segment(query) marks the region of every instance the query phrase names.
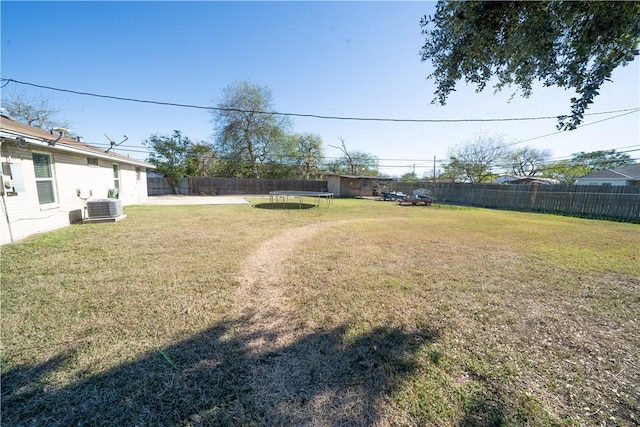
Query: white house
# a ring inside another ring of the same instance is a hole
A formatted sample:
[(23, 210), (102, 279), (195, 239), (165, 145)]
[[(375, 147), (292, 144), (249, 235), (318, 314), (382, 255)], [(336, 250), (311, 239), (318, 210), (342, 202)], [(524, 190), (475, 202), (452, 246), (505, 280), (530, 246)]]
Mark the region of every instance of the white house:
[(640, 163), (637, 163), (610, 170), (605, 170), (595, 171), (576, 180), (576, 185), (604, 185), (621, 186), (640, 185)]
[(73, 138), (63, 136), (56, 131), (49, 131), (24, 124), (3, 115), (0, 119), (0, 156), (2, 164), (2, 181), (0, 186), (2, 213), (0, 220), (0, 244), (12, 242), (33, 234), (63, 227), (86, 218), (85, 202), (97, 199), (106, 199), (117, 191), (120, 202), (123, 206), (143, 203), (147, 198), (147, 169), (156, 167), (149, 163), (87, 144)]

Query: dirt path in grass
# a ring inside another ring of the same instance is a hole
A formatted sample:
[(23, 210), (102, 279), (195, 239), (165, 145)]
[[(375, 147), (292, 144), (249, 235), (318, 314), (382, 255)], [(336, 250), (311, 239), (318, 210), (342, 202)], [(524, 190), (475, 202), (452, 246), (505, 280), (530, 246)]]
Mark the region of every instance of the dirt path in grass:
[(262, 243), (245, 261), (240, 277), (240, 285), (236, 295), (236, 302), (242, 323), (235, 331), (244, 340), (250, 365), (248, 378), (253, 410), (261, 415), (260, 423), (266, 425), (297, 425), (314, 426), (344, 424), (345, 417), (357, 417), (357, 424), (370, 425), (375, 412), (371, 406), (376, 402), (361, 388), (333, 387), (327, 379), (337, 375), (336, 365), (341, 363), (339, 355), (340, 339), (334, 332), (316, 331), (305, 328), (300, 316), (287, 304), (287, 293), (294, 289), (287, 281), (287, 261), (300, 245), (332, 227), (356, 221), (378, 221), (374, 220), (359, 219), (312, 224), (286, 232)]
[(312, 224), (288, 231), (265, 242), (244, 261), (244, 266), (240, 274), (240, 286), (236, 294), (236, 305), (242, 318), (247, 320), (246, 334), (257, 337), (249, 343), (251, 348), (257, 350), (263, 350), (267, 347), (274, 348), (278, 345), (288, 345), (296, 335), (292, 329), (292, 314), (286, 303), (287, 284), (282, 281), (286, 278), (286, 261), (302, 243), (312, 238), (317, 234), (331, 227), (353, 222), (348, 220)]

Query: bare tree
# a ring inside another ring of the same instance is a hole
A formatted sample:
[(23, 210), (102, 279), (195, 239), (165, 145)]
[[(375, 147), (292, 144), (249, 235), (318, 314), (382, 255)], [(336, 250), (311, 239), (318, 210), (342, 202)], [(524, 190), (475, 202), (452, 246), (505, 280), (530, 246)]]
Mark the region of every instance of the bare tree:
[(375, 156), (368, 153), (357, 151), (348, 151), (344, 139), (339, 137), (342, 146), (330, 146), (339, 149), (343, 154), (343, 156), (330, 164), (329, 165), (329, 171), (336, 173), (344, 173), (354, 175), (361, 175), (365, 174), (372, 175), (378, 175), (379, 159)]
[(202, 177), (211, 176), (215, 176), (216, 170), (218, 166), (219, 160), (212, 145), (206, 142), (202, 141), (197, 143), (192, 143), (189, 147), (185, 157), (186, 165), (186, 172), (187, 176)]
[(18, 95), (10, 95), (6, 100), (3, 96), (2, 103), (2, 107), (8, 115), (18, 121), (28, 124), (28, 125), (45, 129), (50, 129), (55, 127), (66, 128), (70, 127), (69, 123), (56, 117), (60, 113), (61, 108), (56, 106), (47, 98), (28, 98), (23, 94)]
[(539, 175), (542, 171), (545, 165), (551, 157), (551, 150), (539, 150), (526, 146), (507, 153), (505, 158), (506, 164), (512, 171), (515, 175), (522, 176), (532, 176)]
[(502, 136), (478, 136), (473, 140), (456, 146), (449, 150), (449, 163), (444, 166), (445, 171), (444, 175), (452, 177), (461, 177), (464, 182), (475, 183), (486, 182), (495, 176), (494, 169), (504, 157), (506, 152), (506, 147)]

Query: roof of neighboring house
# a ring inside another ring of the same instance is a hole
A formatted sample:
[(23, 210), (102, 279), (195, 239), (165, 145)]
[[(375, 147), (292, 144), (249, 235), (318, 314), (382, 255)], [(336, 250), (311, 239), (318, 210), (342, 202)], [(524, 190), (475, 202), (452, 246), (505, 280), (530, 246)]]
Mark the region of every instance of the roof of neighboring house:
[(588, 174), (580, 178), (581, 179), (640, 179), (640, 163), (635, 163), (618, 168), (610, 170), (605, 170), (595, 171)]
[(516, 180), (524, 178), (524, 177), (519, 176), (515, 175), (501, 175), (496, 179), (509, 180)]
[(505, 175), (501, 175), (495, 180), (499, 182), (501, 181), (506, 183), (515, 184), (525, 184), (529, 183), (548, 184), (559, 184), (560, 181), (556, 179), (543, 177), (529, 176)]
[(77, 139), (65, 136), (61, 137), (53, 146), (49, 144), (59, 138), (58, 135), (43, 129), (31, 126), (17, 121), (5, 115), (1, 115), (0, 122), (0, 130), (3, 137), (13, 138), (22, 137), (28, 143), (41, 147), (46, 147), (63, 151), (70, 151), (101, 158), (121, 163), (130, 164), (150, 168), (155, 168), (155, 165), (148, 163), (144, 161), (103, 149), (77, 140)]
[(376, 176), (353, 175), (341, 174), (328, 174), (328, 176), (336, 176), (341, 178), (358, 179), (369, 179), (384, 180), (391, 181), (394, 179), (392, 178)]
[(538, 184), (547, 185), (558, 184), (559, 182), (558, 180), (550, 178), (549, 178), (524, 177), (526, 178), (515, 179), (517, 180), (510, 181), (510, 184)]

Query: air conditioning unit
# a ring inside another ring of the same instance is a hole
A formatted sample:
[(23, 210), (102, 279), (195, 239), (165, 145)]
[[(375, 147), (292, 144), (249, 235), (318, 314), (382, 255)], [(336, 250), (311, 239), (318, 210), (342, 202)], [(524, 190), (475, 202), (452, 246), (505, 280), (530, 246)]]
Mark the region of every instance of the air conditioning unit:
[(94, 199), (86, 202), (87, 209), (87, 213), (89, 218), (112, 218), (117, 217), (123, 215), (122, 204), (121, 199)]

